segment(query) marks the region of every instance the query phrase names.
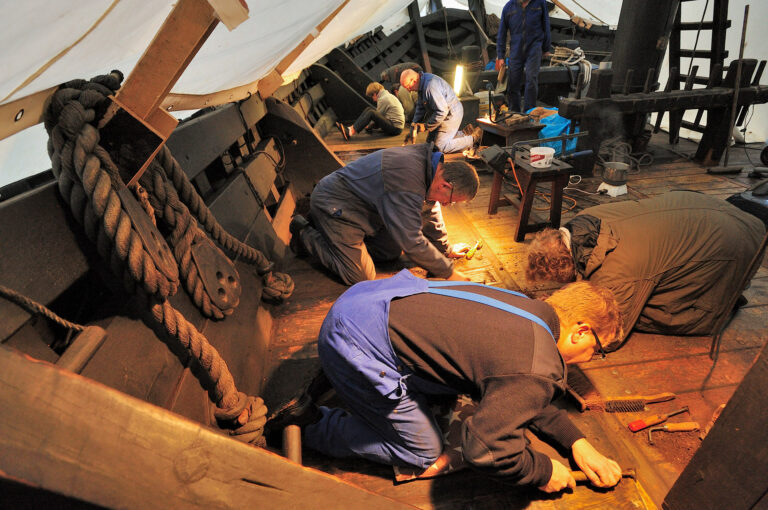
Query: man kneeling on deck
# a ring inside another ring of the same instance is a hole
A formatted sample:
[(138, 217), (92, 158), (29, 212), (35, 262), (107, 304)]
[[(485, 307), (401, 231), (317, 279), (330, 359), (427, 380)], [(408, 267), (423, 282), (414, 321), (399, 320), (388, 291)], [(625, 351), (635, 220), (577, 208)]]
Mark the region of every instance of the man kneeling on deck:
[(434, 396), (465, 393), (478, 402), (474, 415), (466, 419), (462, 426), (463, 459), (472, 467), (515, 483), (535, 486), (549, 493), (576, 486), (574, 479), (565, 465), (531, 448), (524, 432), (527, 427), (573, 453), (574, 461), (594, 485), (607, 488), (619, 482), (621, 471), (617, 463), (600, 454), (553, 401), (565, 392), (566, 364), (589, 361), (600, 344), (598, 336), (609, 343), (621, 336), (618, 308), (610, 292), (586, 282), (575, 283), (557, 291), (544, 302), (517, 293), (470, 282), (427, 281), (416, 277), (406, 270), (391, 278), (360, 283), (347, 290), (330, 309), (319, 334), (318, 349), (323, 371), (350, 410), (313, 406), (306, 393), (290, 411), (279, 414), (278, 424), (304, 424), (304, 445), (333, 457), (358, 456), (385, 464), (415, 466), (426, 470), (442, 453), (443, 441), (427, 400)]
[(613, 291), (619, 306), (626, 335), (633, 328), (643, 332), (678, 335), (710, 335), (718, 318), (723, 314), (731, 296), (745, 289), (738, 287), (765, 234), (765, 227), (759, 219), (718, 198), (690, 191), (674, 191), (649, 199), (605, 204), (585, 209), (558, 231), (550, 229), (537, 233), (529, 248), (527, 274), (529, 280), (548, 279), (563, 283), (573, 281), (578, 275)]
[(292, 249), (298, 254), (315, 255), (324, 266), (334, 272), (348, 285), (375, 278), (376, 273), (373, 261), (389, 261), (397, 259), (403, 251), (412, 261), (430, 272), (434, 277), (458, 280), (468, 279), (453, 268), (452, 258), (462, 258), (470, 247), (464, 243), (449, 245), (440, 206), (471, 200), (477, 193), (479, 181), (475, 168), (464, 162), (443, 162), (442, 153), (432, 151), (432, 144), (420, 144), (381, 150), (365, 156), (326, 176), (317, 184), (310, 197), (311, 223), (297, 214), (290, 224)]

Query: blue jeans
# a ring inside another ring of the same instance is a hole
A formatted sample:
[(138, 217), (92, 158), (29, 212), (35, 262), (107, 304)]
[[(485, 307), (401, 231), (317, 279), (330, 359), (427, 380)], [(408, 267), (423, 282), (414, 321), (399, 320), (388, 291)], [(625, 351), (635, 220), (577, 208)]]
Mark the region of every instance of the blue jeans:
[(463, 108), (460, 103), (457, 108), (451, 110), (451, 112), (443, 121), (438, 128), (430, 132), (427, 138), (427, 142), (434, 141), (436, 147), (440, 152), (447, 153), (451, 153), (460, 152), (473, 146), (474, 140), (472, 136), (461, 133), (457, 134), (463, 115)]
[[(525, 50), (510, 56), (509, 61), (509, 70), (506, 94), (509, 105), (511, 111), (519, 112), (527, 110), (536, 106), (536, 101), (538, 93), (538, 78), (542, 56), (542, 49), (540, 44), (536, 43)], [(520, 91), (523, 85), (523, 79), (525, 79), (524, 108), (522, 108)]]

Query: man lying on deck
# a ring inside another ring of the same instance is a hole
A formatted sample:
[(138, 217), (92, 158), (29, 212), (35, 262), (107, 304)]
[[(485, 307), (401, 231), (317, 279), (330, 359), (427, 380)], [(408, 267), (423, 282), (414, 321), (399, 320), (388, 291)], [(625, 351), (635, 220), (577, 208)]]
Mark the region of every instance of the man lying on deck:
[(678, 335), (709, 335), (718, 319), (732, 295), (745, 289), (738, 287), (765, 234), (765, 228), (760, 220), (721, 199), (690, 191), (674, 191), (649, 199), (605, 204), (585, 209), (558, 231), (550, 229), (537, 233), (529, 248), (527, 274), (529, 280), (548, 279), (563, 283), (573, 281), (577, 275), (613, 291), (623, 317), (623, 329), (626, 334), (634, 328), (643, 332)]
[(471, 135), (465, 135), (463, 132), (457, 135), (463, 116), (463, 106), (450, 85), (440, 77), (429, 73), (421, 73), (408, 69), (401, 72), (400, 85), (410, 91), (418, 91), (418, 98), (415, 108), (412, 124), (420, 126), (419, 131), (429, 130), (427, 141), (434, 141), (436, 148), (445, 153), (452, 153), (459, 152), (472, 147), (480, 141), (482, 134), (481, 127), (476, 127)]
[(443, 162), (443, 154), (432, 151), (432, 144), (419, 144), (381, 150), (365, 156), (326, 176), (317, 184), (310, 197), (310, 221), (297, 214), (290, 223), (291, 247), (298, 255), (314, 255), (327, 268), (339, 276), (348, 285), (375, 278), (376, 273), (373, 261), (393, 261), (403, 252), (415, 263), (427, 270), (435, 277), (456, 280), (467, 280), (465, 276), (453, 269), (452, 258), (462, 258), (470, 247), (464, 243), (449, 244), (440, 206), (471, 200), (477, 193), (479, 181), (475, 168), (464, 162)]
[(531, 448), (524, 431), (528, 428), (571, 453), (575, 462), (596, 487), (611, 487), (619, 482), (621, 471), (617, 463), (600, 454), (553, 401), (565, 393), (567, 364), (589, 361), (600, 346), (599, 338), (611, 343), (622, 334), (618, 309), (610, 292), (583, 281), (571, 284), (542, 302), (504, 289), (466, 282), (432, 281), (420, 279), (405, 270), (391, 278), (360, 283), (347, 290), (330, 309), (319, 334), (318, 349), (323, 371), (349, 410), (315, 406), (307, 391), (268, 424), (273, 431), (292, 423), (304, 426), (304, 445), (333, 457), (359, 456), (380, 463), (428, 468), (443, 452), (442, 436), (428, 403), (435, 396), (467, 394), (478, 402), (475, 413), (462, 423), (462, 448), (464, 460), (472, 467), (515, 484), (535, 486), (548, 493), (576, 486), (568, 467)]

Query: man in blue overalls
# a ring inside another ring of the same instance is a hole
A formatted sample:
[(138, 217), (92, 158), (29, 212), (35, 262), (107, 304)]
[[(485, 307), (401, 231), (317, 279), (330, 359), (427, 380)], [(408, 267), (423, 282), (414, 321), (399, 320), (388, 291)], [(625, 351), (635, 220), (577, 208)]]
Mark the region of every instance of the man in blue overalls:
[(463, 106), (450, 85), (440, 77), (429, 73), (417, 72), (411, 69), (401, 71), (400, 80), (401, 86), (410, 91), (418, 91), (418, 96), (411, 125), (417, 126), (421, 132), (425, 129), (429, 132), (427, 142), (434, 141), (435, 147), (443, 153), (455, 153), (471, 148), (475, 143), (479, 143), (482, 133), (482, 129), (478, 127), (474, 129), (472, 134), (466, 136), (463, 132), (457, 135), (463, 116)]
[(320, 330), (318, 348), (323, 370), (350, 411), (315, 406), (312, 420), (305, 421), (304, 438), (306, 446), (333, 457), (359, 456), (377, 462), (428, 468), (443, 450), (442, 437), (427, 403), (432, 396), (463, 393), (471, 395), (477, 403), (476, 413), (462, 424), (462, 447), (464, 459), (474, 468), (502, 477), (515, 484), (531, 485), (551, 493), (576, 484), (569, 470), (558, 461), (530, 448), (524, 429), (531, 428), (573, 453), (574, 460), (595, 486), (608, 487), (618, 483), (621, 470), (617, 464), (596, 451), (564, 413), (551, 403), (565, 392), (566, 364), (589, 361), (599, 345), (599, 336), (610, 342), (621, 336), (618, 308), (610, 292), (584, 281), (571, 284), (544, 301), (530, 299), (521, 294), (470, 282), (420, 280), (405, 269), (392, 278), (359, 283), (344, 293), (331, 308)]
[[(506, 95), (510, 110), (519, 112), (535, 107), (538, 93), (538, 76), (542, 57), (550, 55), (551, 38), (549, 18), (545, 0), (511, 0), (503, 7), (497, 38), (497, 51), (496, 70), (501, 69), (506, 51), (507, 31), (510, 35), (510, 47), (508, 77)], [(523, 76), (525, 79), (524, 110), (521, 104), (520, 91), (523, 84)]]

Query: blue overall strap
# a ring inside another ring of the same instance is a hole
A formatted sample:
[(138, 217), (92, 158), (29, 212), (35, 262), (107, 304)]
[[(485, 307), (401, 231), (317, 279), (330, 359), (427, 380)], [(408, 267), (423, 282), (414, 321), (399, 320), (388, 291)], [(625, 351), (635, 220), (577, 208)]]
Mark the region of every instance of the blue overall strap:
[[(445, 280), (435, 281), (429, 280), (427, 285), (431, 288), (436, 287), (441, 287), (467, 285), (479, 286), (484, 287), (489, 287), (486, 285), (474, 282), (464, 281), (449, 281)], [(529, 297), (521, 293), (502, 288), (496, 287), (491, 287), (495, 290), (504, 292), (521, 297), (527, 298)]]
[(539, 317), (529, 312), (503, 302), (486, 296), (469, 292), (446, 289), (439, 289), (429, 288), (430, 293), (472, 301), (496, 308), (525, 318), (543, 327), (552, 337), (554, 342), (554, 336), (549, 326)]

